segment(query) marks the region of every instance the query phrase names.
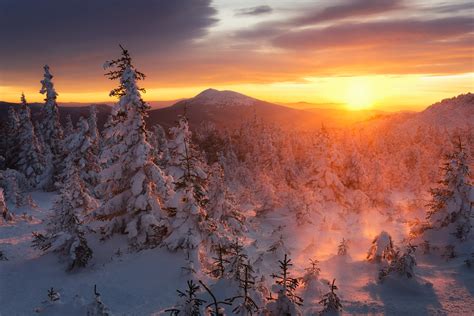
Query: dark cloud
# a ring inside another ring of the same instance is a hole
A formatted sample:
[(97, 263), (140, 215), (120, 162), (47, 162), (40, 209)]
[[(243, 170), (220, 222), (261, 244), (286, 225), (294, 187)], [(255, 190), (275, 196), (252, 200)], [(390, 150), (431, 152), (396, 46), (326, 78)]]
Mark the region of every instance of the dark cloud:
[(274, 45), (290, 49), (322, 49), (334, 47), (347, 47), (364, 46), (379, 47), (388, 45), (402, 47), (409, 45), (419, 45), (469, 34), (473, 30), (474, 24), (474, 20), (470, 17), (453, 17), (449, 18), (426, 20), (416, 20), (410, 19), (400, 20), (378, 21), (362, 23), (346, 23), (323, 28), (319, 28), (307, 29), (299, 31), (291, 31), (276, 37), (272, 41)]
[(268, 39), (290, 30), (300, 27), (307, 27), (330, 21), (337, 22), (342, 19), (353, 18), (359, 18), (384, 13), (394, 10), (403, 8), (402, 0), (353, 0), (322, 8), (314, 8), (316, 9), (307, 8), (305, 12), (287, 20), (281, 21), (274, 21), (258, 23), (256, 28), (242, 30), (236, 33), (236, 37), (247, 38), (264, 38)]
[(321, 9), (310, 10), (304, 14), (292, 20), (291, 23), (295, 25), (307, 25), (316, 24), (325, 21), (349, 18), (353, 18), (383, 13), (392, 10), (402, 8), (402, 0), (353, 0), (347, 2), (331, 6)]
[(465, 12), (470, 10), (474, 10), (474, 1), (469, 1), (471, 2), (452, 4), (445, 4), (437, 6), (433, 8), (431, 8), (431, 10), (437, 13), (444, 13), (448, 14), (459, 13), (465, 13)]
[(248, 8), (241, 9), (236, 11), (236, 15), (244, 16), (247, 15), (253, 16), (258, 15), (267, 14), (272, 12), (273, 10), (270, 6), (266, 5), (262, 5), (260, 6), (259, 6)]
[(144, 55), (153, 53), (156, 57), (173, 49), (182, 49), (183, 45), (203, 37), (209, 27), (216, 23), (215, 10), (211, 5), (211, 0), (133, 0), (40, 0), (1, 0), (0, 5), (0, 38), (2, 45), (0, 52), (0, 70), (30, 65), (38, 67), (42, 63), (49, 62), (57, 64), (83, 63), (87, 60), (94, 62), (116, 56), (119, 42), (133, 51)]

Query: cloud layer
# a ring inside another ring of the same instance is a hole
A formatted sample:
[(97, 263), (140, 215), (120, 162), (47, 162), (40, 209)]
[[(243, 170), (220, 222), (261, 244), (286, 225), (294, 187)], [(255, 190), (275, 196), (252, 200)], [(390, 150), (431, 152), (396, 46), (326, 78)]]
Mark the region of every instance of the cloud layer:
[[(99, 0), (2, 0), (0, 4), (0, 86), (19, 86), (38, 82), (43, 64), (49, 63), (64, 88), (76, 91), (97, 89), (105, 86), (101, 68), (102, 62), (119, 54), (118, 43), (123, 44), (131, 51), (140, 69), (148, 75), (146, 87), (284, 82), (303, 82), (305, 77), (378, 74), (449, 74), (474, 72), (474, 19), (474, 6), (472, 1), (437, 2), (420, 0), (351, 0), (298, 2), (288, 0), (254, 6), (248, 1), (243, 4), (218, 0)], [(219, 31), (220, 19), (227, 18), (225, 31)]]

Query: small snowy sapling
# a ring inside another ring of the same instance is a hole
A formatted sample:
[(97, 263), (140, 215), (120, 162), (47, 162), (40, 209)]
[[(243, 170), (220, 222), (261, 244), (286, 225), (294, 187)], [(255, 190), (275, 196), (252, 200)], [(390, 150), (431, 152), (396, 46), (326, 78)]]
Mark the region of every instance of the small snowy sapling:
[(333, 279), (332, 284), (329, 284), (330, 288), (330, 292), (326, 293), (323, 297), (319, 303), (319, 304), (323, 305), (323, 310), (319, 314), (323, 315), (327, 313), (338, 313), (343, 310), (342, 309), (342, 305), (340, 299), (336, 293), (335, 292), (338, 288), (335, 284), (335, 279)]

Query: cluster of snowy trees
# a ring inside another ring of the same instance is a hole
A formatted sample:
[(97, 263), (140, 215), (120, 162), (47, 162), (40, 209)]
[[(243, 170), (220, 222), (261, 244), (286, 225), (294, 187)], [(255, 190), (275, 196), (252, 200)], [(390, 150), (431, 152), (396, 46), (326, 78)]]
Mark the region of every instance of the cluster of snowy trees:
[(52, 80), (52, 76), (47, 65), (44, 68), (44, 78), (41, 82), (42, 86), (40, 92), (46, 95), (45, 102), (41, 112), (42, 119), (35, 127), (31, 117), (31, 110), (27, 103), (25, 95), (21, 95), (21, 105), (9, 108), (6, 132), (5, 150), (3, 160), (6, 168), (16, 170), (20, 175), (26, 179), (26, 184), (28, 187), (49, 190), (55, 189), (54, 184), (63, 167), (62, 160), (64, 156), (63, 145), (63, 133), (59, 118), (58, 106), (56, 102), (57, 95)]
[[(303, 303), (303, 299), (295, 293), (302, 283), (306, 291), (315, 291), (314, 285), (319, 282), (319, 269), (317, 260), (311, 260), (311, 265), (303, 277), (293, 277), (291, 269), (293, 265), (291, 260), (286, 254), (283, 259), (278, 260), (279, 271), (270, 275), (274, 281), (270, 291), (265, 285), (264, 278), (258, 279), (252, 266), (248, 261), (237, 263), (240, 272), (234, 280), (238, 282), (239, 293), (235, 296), (219, 300), (208, 285), (199, 280), (199, 285), (192, 279), (187, 282), (187, 290), (177, 290), (179, 299), (174, 307), (164, 310), (172, 315), (225, 315), (224, 306), (231, 306), (233, 314), (245, 316), (250, 315), (302, 315), (301, 307)], [(338, 289), (333, 279), (332, 283), (328, 283), (329, 291), (321, 296), (319, 303), (322, 307), (320, 314), (338, 314), (342, 309), (341, 301), (335, 291)], [(231, 261), (220, 259), (216, 262), (220, 264), (224, 262), (231, 266)], [(209, 302), (202, 297), (205, 292), (212, 298)], [(219, 274), (224, 279), (225, 273)], [(223, 273), (225, 268), (221, 268)]]
[[(67, 260), (69, 270), (86, 266), (94, 254), (88, 243), (88, 237), (98, 232), (103, 240), (110, 238), (117, 234), (127, 234), (130, 249), (136, 250), (165, 246), (172, 251), (183, 250), (188, 254), (190, 271), (200, 271), (200, 254), (211, 251), (218, 246), (229, 248), (232, 243), (240, 237), (245, 228), (245, 217), (241, 212), (233, 195), (224, 183), (224, 171), (220, 164), (209, 165), (193, 140), (186, 117), (182, 116), (175, 127), (171, 128), (168, 137), (161, 127), (147, 129), (145, 121), (149, 107), (140, 96), (145, 91), (136, 84), (146, 76), (134, 68), (129, 52), (123, 49), (121, 58), (105, 63), (110, 70), (107, 74), (110, 79), (119, 81), (119, 85), (110, 94), (119, 98), (102, 133), (97, 130), (96, 109), (92, 107), (88, 118), (81, 117), (75, 127), (69, 119), (64, 132), (60, 122), (55, 90), (50, 69), (46, 65), (41, 91), (46, 96), (41, 119), (36, 126), (32, 123), (30, 109), (23, 94), (21, 106), (10, 109), (11, 122), (10, 135), (15, 145), (9, 152), (9, 169), (2, 172), (4, 187), (16, 188), (12, 194), (22, 196), (16, 176), (24, 179), (22, 187), (29, 189), (57, 190), (59, 193), (53, 206), (53, 215), (49, 218), (46, 232), (34, 232), (33, 246), (43, 251), (59, 252)], [(5, 220), (11, 219), (6, 203), (2, 202), (2, 213)], [(12, 179), (6, 179), (7, 175), (13, 173)]]
[(425, 253), (433, 252), (439, 252), (448, 259), (455, 258), (457, 249), (462, 249), (466, 242), (472, 240), (473, 236), (474, 202), (474, 187), (470, 180), (470, 172), (468, 150), (461, 137), (457, 137), (454, 142), (454, 150), (446, 154), (441, 168), (442, 174), (442, 178), (438, 182), (438, 186), (430, 189), (431, 199), (428, 205), (428, 211), (426, 216), (426, 220), (415, 227), (413, 233), (414, 238), (418, 241), (422, 239), (422, 243)]

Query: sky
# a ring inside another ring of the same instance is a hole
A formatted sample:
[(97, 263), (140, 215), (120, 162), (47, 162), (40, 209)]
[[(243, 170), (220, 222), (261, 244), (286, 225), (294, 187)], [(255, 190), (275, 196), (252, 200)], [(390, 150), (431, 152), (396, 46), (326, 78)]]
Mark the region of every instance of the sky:
[(474, 90), (474, 2), (470, 0), (264, 0), (260, 1), (240, 0), (100, 0), (0, 0), (0, 100), (16, 102), (23, 91), (30, 102), (40, 102), (44, 97), (38, 93), (44, 64), (48, 64), (54, 77), (59, 102), (112, 102), (107, 92), (116, 84), (104, 77), (103, 63), (118, 56), (120, 43), (130, 51), (138, 69), (148, 76), (141, 84), (147, 91), (143, 98), (150, 101), (169, 100), (191, 97), (209, 87), (236, 91), (261, 99), (281, 104), (307, 102), (317, 107), (345, 107), (351, 109), (371, 108), (390, 111), (407, 110), (420, 110), (439, 100)]

